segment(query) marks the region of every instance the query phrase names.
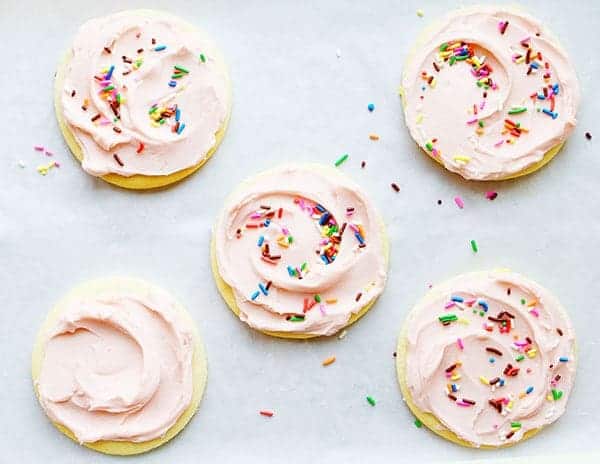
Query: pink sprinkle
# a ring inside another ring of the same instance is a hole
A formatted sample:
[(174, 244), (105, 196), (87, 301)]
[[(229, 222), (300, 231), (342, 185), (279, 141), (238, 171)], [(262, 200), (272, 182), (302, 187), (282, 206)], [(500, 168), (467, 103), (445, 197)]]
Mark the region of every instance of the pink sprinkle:
[(39, 151), (44, 151), (44, 147), (40, 145), (35, 145), (34, 148), (34, 150)]
[(474, 118), (468, 121), (467, 122), (468, 126), (469, 125), (475, 124), (478, 120), (478, 118)]
[(53, 153), (47, 150), (45, 152), (46, 157), (47, 156), (52, 157), (53, 155)]
[(359, 232), (358, 228), (355, 225), (351, 223), (349, 224), (348, 225), (348, 226), (351, 230), (355, 232)]
[(288, 234), (289, 236), (289, 231), (286, 227), (282, 227), (281, 229), (283, 234), (287, 236)]
[(537, 309), (532, 309), (529, 311), (533, 316), (538, 317), (539, 317), (539, 313)]
[(446, 309), (448, 309), (455, 306), (456, 305), (455, 302), (451, 302), (453, 301), (446, 303), (447, 304), (443, 307)]
[(326, 314), (325, 308), (323, 304), (321, 303), (319, 306), (320, 311), (323, 316), (327, 315)]
[(472, 405), (461, 400), (455, 402), (456, 405), (464, 407), (471, 407)]
[(504, 143), (504, 139), (501, 140), (494, 144), (495, 147), (498, 147)]
[(523, 347), (528, 345), (530, 344), (526, 341), (521, 342), (515, 341), (514, 344), (519, 347)]
[(439, 153), (437, 149), (435, 148), (433, 148), (432, 151), (432, 155), (436, 157), (440, 156), (439, 155)]
[(497, 192), (493, 191), (488, 191), (485, 193), (485, 197), (489, 200), (493, 200), (497, 198), (498, 194)]
[(261, 215), (260, 214), (255, 212), (256, 213), (252, 213), (250, 217), (252, 219), (257, 219), (261, 217)]
[(458, 196), (454, 198), (454, 200), (457, 206), (461, 209), (465, 208), (464, 207), (464, 202), (461, 197)]
[(476, 302), (476, 299), (472, 299), (465, 301), (465, 304), (470, 307)]
[(58, 168), (60, 167), (60, 164), (56, 161), (54, 161), (54, 166)]
[(458, 338), (457, 340), (457, 344), (459, 348), (459, 349), (464, 350), (464, 346), (463, 342), (461, 338)]
[(483, 100), (481, 103), (479, 108), (481, 109), (479, 110), (483, 110), (485, 106), (486, 102), (486, 100)]

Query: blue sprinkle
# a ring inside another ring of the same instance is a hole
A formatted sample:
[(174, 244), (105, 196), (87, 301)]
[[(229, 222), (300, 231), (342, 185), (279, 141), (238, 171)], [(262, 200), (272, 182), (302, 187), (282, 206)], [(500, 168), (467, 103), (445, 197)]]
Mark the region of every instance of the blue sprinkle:
[(252, 294), (251, 299), (252, 301), (256, 300), (256, 299), (259, 295), (260, 292), (258, 291), (256, 291)]
[(494, 363), (495, 362), (495, 358), (494, 357), (490, 357), (489, 360), (490, 363)]
[(324, 212), (327, 210), (322, 206), (323, 205), (317, 204), (315, 207), (318, 211), (323, 213)]
[(534, 61), (530, 63), (530, 66), (536, 69), (540, 68), (539, 67), (539, 64), (536, 62)]
[(105, 80), (110, 80), (114, 71), (115, 67), (114, 65), (111, 65), (108, 72), (105, 77)]
[(451, 386), (452, 392), (457, 392), (458, 390), (457, 386), (456, 384), (452, 384)]
[(355, 232), (355, 236), (359, 242), (360, 244), (364, 244), (364, 240), (362, 236), (359, 234), (361, 233)]
[(544, 113), (552, 117), (552, 119), (556, 119), (558, 117), (558, 113), (554, 112), (551, 111), (545, 108), (541, 111)]
[(423, 85), (421, 89), (423, 91), (427, 90), (425, 89), (427, 88)]
[(261, 247), (264, 241), (264, 236), (261, 235), (258, 240), (257, 244), (260, 248)]
[(270, 227), (269, 226), (271, 222), (271, 220), (270, 219), (266, 219), (264, 223), (265, 228), (266, 227)]
[(479, 300), (478, 302), (479, 306), (480, 306), (485, 310), (483, 311), (487, 312), (489, 308), (487, 302), (483, 301), (484, 300)]
[(186, 125), (184, 124), (186, 123), (182, 123), (179, 127), (177, 131), (177, 133), (178, 135), (182, 133)]
[(526, 394), (531, 394), (529, 393), (533, 392), (534, 388), (533, 386), (529, 386), (526, 390)]
[(559, 84), (557, 83), (553, 85), (553, 91), (555, 95), (558, 95), (559, 93)]
[(177, 85), (176, 81), (172, 80), (170, 81), (169, 81), (168, 85), (171, 87), (175, 87)]
[(499, 386), (503, 386), (505, 385), (505, 381), (504, 379), (500, 379), (499, 384), (501, 385)]
[(177, 122), (180, 121), (181, 112), (179, 108), (177, 108), (176, 111), (175, 115), (175, 119)]
[(295, 272), (293, 268), (290, 266), (287, 267), (288, 273), (291, 277), (294, 277), (295, 276)]
[(459, 296), (452, 296), (451, 299), (453, 302), (457, 302), (461, 303), (464, 302), (464, 298), (463, 298)]
[(325, 212), (321, 217), (318, 224), (322, 226), (326, 224), (330, 216), (330, 214), (329, 212)]
[(321, 254), (321, 259), (323, 260), (325, 264), (329, 264), (329, 260), (327, 256), (323, 254), (322, 256)]
[(258, 284), (258, 285), (261, 292), (266, 296), (268, 296), (268, 292), (265, 286), (261, 283)]
[(369, 112), (373, 112), (375, 108), (375, 105), (373, 103), (369, 103), (367, 107)]
[(567, 362), (569, 361), (568, 357), (560, 357), (559, 360), (561, 362)]
[(166, 49), (168, 47), (165, 45), (159, 45), (154, 48), (154, 51), (162, 51)]
[(542, 94), (538, 94), (537, 97), (540, 100), (544, 100), (547, 98)]

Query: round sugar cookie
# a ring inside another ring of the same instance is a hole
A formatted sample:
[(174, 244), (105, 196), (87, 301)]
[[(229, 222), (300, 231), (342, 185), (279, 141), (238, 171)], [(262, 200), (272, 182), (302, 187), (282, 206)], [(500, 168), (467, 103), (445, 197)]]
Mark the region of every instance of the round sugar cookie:
[(267, 171), (246, 180), (229, 196), (215, 226), (211, 246), (211, 265), (216, 284), (226, 303), (237, 316), (251, 327), (271, 336), (302, 339), (331, 335), (355, 322), (371, 308), (384, 289), (387, 277), (389, 246), (383, 222), (362, 189), (347, 177), (331, 167), (315, 164), (298, 165), (290, 164)]
[(183, 429), (195, 413), (200, 403), (207, 381), (207, 364), (204, 348), (193, 321), (183, 306), (164, 290), (140, 280), (121, 277), (113, 277), (86, 282), (71, 291), (57, 303), (48, 315), (37, 337), (32, 354), (32, 375), (35, 392), (42, 407), (56, 428), (73, 440), (98, 452), (115, 455), (131, 455), (147, 452), (169, 441)]
[(164, 12), (149, 10), (130, 10), (87, 21), (81, 26), (72, 46), (65, 55), (56, 72), (54, 104), (59, 126), (67, 144), (86, 172), (120, 187), (139, 190), (165, 187), (183, 179), (199, 169), (215, 152), (225, 133), (231, 113), (231, 87), (228, 73), (223, 57), (210, 38), (200, 30), (179, 18)]
[(532, 436), (564, 414), (574, 381), (576, 368), (575, 334), (567, 313), (554, 296), (538, 284), (518, 274), (505, 270), (460, 275), (436, 286), (413, 308), (403, 326), (397, 348), (397, 374), (403, 397), (412, 413), (430, 429), (447, 440), (465, 446), (485, 449), (511, 446)]
[(456, 11), (427, 28), (421, 35), (405, 64), (400, 88), (406, 125), (413, 139), (424, 152), (447, 169), (469, 180), (505, 180), (532, 173), (546, 164), (558, 153), (576, 125), (576, 115), (579, 103), (579, 87), (574, 68), (567, 54), (548, 30), (536, 19), (512, 7), (496, 6), (476, 6)]

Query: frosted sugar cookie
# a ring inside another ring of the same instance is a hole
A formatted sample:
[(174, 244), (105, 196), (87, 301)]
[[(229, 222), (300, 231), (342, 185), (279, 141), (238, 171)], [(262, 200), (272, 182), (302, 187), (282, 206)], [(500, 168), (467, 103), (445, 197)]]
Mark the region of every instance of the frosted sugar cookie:
[(187, 176), (202, 166), (215, 151), (223, 136), (228, 122), (231, 106), (230, 83), (223, 59), (213, 43), (205, 34), (179, 18), (161, 12), (146, 10), (133, 10), (91, 20), (82, 25), (57, 72), (55, 87), (55, 108), (60, 127), (69, 147), (86, 172), (122, 187), (134, 189), (148, 189), (166, 186)]
[(451, 171), (472, 180), (502, 180), (528, 174), (542, 167), (558, 152), (576, 124), (576, 114), (579, 102), (579, 87), (573, 66), (565, 51), (551, 35), (535, 18), (511, 8), (492, 6), (478, 6), (454, 12), (425, 31), (405, 64), (400, 92), (402, 97), (406, 124), (413, 139), (430, 157)]
[(164, 291), (139, 280), (124, 278), (111, 278), (89, 282), (73, 290), (53, 308), (39, 333), (32, 355), (32, 374), (36, 394), (46, 414), (58, 429), (74, 440), (94, 450), (109, 454), (125, 455), (142, 453), (164, 444), (182, 430), (198, 408), (206, 382), (206, 361), (203, 347), (192, 320), (183, 307)]
[(429, 428), (446, 439), (465, 446), (488, 448), (512, 445), (531, 436), (555, 421), (564, 413), (574, 382), (576, 366), (575, 335), (569, 318), (556, 298), (539, 285), (524, 277), (508, 271), (489, 271), (462, 275), (436, 286), (414, 307), (404, 325), (399, 341), (397, 355), (397, 373), (403, 395), (411, 411)]
[(229, 306), (240, 319), (252, 327), (270, 335), (293, 338), (305, 338), (333, 334), (365, 314), (382, 292), (386, 283), (388, 246), (383, 224), (369, 199), (355, 183), (334, 169), (319, 165), (288, 165), (261, 174), (244, 182), (228, 199), (215, 227), (211, 253), (213, 271), (219, 290)]

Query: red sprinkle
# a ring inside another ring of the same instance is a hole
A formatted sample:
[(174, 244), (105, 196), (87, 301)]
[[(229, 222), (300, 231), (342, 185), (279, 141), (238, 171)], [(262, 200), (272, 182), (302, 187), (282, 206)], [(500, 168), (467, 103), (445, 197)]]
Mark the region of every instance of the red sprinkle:
[(258, 413), (260, 413), (260, 415), (268, 417), (272, 417), (274, 414), (274, 412), (266, 410), (262, 410)]
[(141, 142), (140, 141), (139, 146), (136, 151), (137, 155), (138, 154), (142, 153), (143, 149), (144, 151), (145, 145)]
[(497, 192), (493, 191), (487, 191), (485, 195), (488, 200), (494, 200), (497, 198), (498, 194)]

